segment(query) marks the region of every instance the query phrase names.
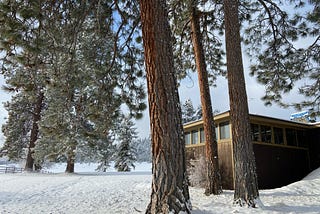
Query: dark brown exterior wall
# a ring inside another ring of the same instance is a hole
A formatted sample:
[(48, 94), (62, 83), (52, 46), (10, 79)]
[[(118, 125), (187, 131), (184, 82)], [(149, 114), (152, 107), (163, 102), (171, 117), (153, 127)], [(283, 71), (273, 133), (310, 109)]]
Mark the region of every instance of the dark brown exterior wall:
[[(253, 143), (253, 145), (256, 161), (258, 180), (259, 189), (267, 189), (280, 187), (302, 179), (305, 176), (311, 171), (309, 159), (307, 150), (265, 145)], [(232, 152), (231, 142), (223, 142), (218, 144), (219, 163), (221, 174), (223, 189), (234, 189), (233, 172)], [(200, 156), (205, 154), (205, 146), (196, 146), (194, 147), (187, 147), (186, 151), (187, 153), (187, 160), (198, 160)]]
[(310, 161), (311, 170), (314, 170), (320, 167), (320, 128), (316, 128), (308, 131), (307, 133), (309, 145)]
[[(221, 142), (223, 143), (218, 143), (218, 144), (219, 166), (222, 180), (222, 185), (223, 189), (233, 189), (233, 170), (232, 165), (233, 167), (232, 160), (232, 155), (231, 150), (232, 152), (231, 142)], [(205, 146), (203, 145), (204, 146), (187, 147), (186, 151), (187, 155), (187, 160), (197, 160), (202, 156), (204, 156), (205, 152)]]
[(257, 144), (253, 144), (254, 152), (255, 153), (257, 170), (259, 189), (267, 189), (279, 187), (289, 184), (296, 181), (300, 180), (310, 172), (308, 153), (307, 150), (298, 149), (272, 146)]

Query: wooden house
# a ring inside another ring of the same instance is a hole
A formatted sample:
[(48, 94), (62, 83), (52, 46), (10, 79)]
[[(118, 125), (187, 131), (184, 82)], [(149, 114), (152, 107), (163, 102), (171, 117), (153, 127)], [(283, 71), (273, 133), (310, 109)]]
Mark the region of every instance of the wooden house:
[[(258, 179), (258, 184), (260, 189), (276, 188), (300, 180), (310, 172), (320, 166), (320, 124), (306, 124), (263, 116), (250, 114), (251, 134), (256, 163)], [(218, 145), (219, 164), (222, 178), (222, 184), (224, 189), (233, 189), (234, 185), (234, 176), (233, 147), (229, 112), (225, 112), (214, 117), (215, 122)], [(187, 160), (191, 161), (197, 161), (201, 156), (205, 154), (205, 137), (203, 127), (203, 121), (195, 121), (184, 125), (186, 152)]]

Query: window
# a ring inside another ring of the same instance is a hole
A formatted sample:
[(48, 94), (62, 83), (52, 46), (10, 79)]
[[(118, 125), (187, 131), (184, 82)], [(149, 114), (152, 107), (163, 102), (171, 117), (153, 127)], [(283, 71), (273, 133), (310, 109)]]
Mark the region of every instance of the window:
[(261, 132), (261, 140), (262, 142), (271, 143), (271, 128), (270, 126), (266, 126), (262, 125), (260, 126)]
[(192, 142), (190, 143), (194, 144), (197, 144), (198, 142), (198, 132), (199, 131), (195, 130), (193, 131), (192, 132)]
[(260, 141), (260, 137), (259, 126), (258, 124), (251, 124), (251, 137), (252, 141)]
[(230, 137), (230, 126), (229, 122), (227, 122), (219, 124), (220, 130), (220, 139), (229, 139)]
[(205, 136), (204, 129), (202, 128), (200, 128), (200, 143), (205, 143)]
[[(205, 135), (204, 128), (200, 128), (200, 143), (205, 143), (206, 139), (205, 140)], [(216, 125), (215, 129), (216, 141), (218, 138), (218, 128)]]
[(191, 138), (190, 137), (191, 133), (189, 132), (185, 132), (185, 143), (186, 145), (190, 145), (191, 143)]
[(302, 130), (297, 130), (298, 146), (301, 147), (307, 147), (308, 145), (307, 139), (306, 136), (306, 132)]
[(284, 144), (284, 139), (283, 130), (284, 129), (275, 127), (273, 128), (274, 134), (274, 140), (275, 144)]
[(297, 146), (296, 130), (292, 129), (286, 129), (286, 135), (287, 145), (292, 146)]

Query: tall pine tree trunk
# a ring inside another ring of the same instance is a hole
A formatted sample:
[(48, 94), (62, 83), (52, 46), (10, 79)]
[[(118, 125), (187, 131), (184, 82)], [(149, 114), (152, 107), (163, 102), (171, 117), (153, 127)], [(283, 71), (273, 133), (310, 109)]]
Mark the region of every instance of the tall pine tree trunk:
[(234, 158), (235, 189), (234, 198), (235, 203), (239, 204), (240, 206), (247, 205), (251, 207), (255, 207), (255, 199), (259, 198), (255, 161), (251, 139), (250, 132), (250, 126), (249, 115), (243, 67), (241, 50), (240, 29), (238, 14), (238, 0), (224, 0), (226, 48), (227, 61), (228, 81), (230, 105), (230, 113), (232, 128), (233, 154)]
[(75, 159), (75, 155), (76, 157), (75, 150), (76, 148), (75, 143), (74, 145), (70, 145), (72, 146), (70, 147), (68, 152), (67, 153), (67, 164), (65, 172), (68, 173), (74, 173)]
[(221, 179), (219, 167), (218, 154), (218, 150), (213, 116), (208, 78), (204, 53), (203, 45), (202, 45), (199, 18), (199, 13), (194, 5), (191, 5), (191, 21), (192, 39), (196, 62), (199, 84), (201, 101), (203, 118), (204, 126), (205, 139), (206, 143), (206, 155), (207, 173), (205, 193), (207, 195), (214, 194), (216, 195), (222, 193)]
[(185, 157), (185, 149), (181, 116), (181, 108), (179, 103), (179, 99), (173, 61), (172, 38), (169, 26), (165, 0), (140, 0), (141, 15), (147, 77), (149, 109), (152, 141), (152, 183), (151, 200), (146, 212), (154, 214), (163, 213), (178, 213), (182, 211), (190, 213), (191, 207), (188, 187), (187, 183)]
[(43, 102), (44, 96), (43, 92), (39, 92), (39, 94), (37, 98), (37, 100), (34, 107), (33, 116), (32, 127), (30, 137), (30, 141), (28, 149), (28, 152), (26, 160), (25, 169), (27, 171), (33, 171), (35, 164), (35, 170), (38, 170), (42, 168), (38, 165), (34, 163), (34, 159), (33, 157), (35, 145), (36, 141), (38, 140), (39, 130), (38, 122), (40, 121), (41, 117), (41, 113)]

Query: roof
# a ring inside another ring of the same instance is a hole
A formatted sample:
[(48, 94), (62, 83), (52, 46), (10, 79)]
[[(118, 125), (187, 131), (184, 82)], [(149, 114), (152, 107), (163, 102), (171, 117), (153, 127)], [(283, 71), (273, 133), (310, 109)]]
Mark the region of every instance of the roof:
[[(306, 128), (315, 128), (319, 127), (320, 129), (320, 122), (312, 123), (305, 123), (289, 120), (288, 120), (266, 116), (255, 114), (249, 114), (250, 118), (250, 120), (262, 120), (265, 122), (270, 122), (275, 123), (273, 122), (278, 122), (279, 124), (288, 125), (298, 126)], [(226, 111), (213, 116), (216, 121), (217, 121), (221, 120), (230, 116), (230, 111)], [(185, 128), (192, 127), (192, 126), (199, 125), (203, 123), (202, 118), (201, 120), (193, 121), (183, 124), (183, 125)]]

